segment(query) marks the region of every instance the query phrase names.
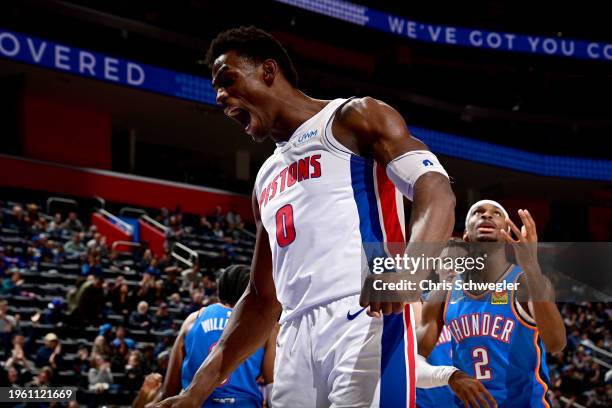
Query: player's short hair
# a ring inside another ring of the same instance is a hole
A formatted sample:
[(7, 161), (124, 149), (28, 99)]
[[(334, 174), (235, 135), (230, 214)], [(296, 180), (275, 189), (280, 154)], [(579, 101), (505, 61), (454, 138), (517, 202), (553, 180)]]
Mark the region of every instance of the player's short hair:
[(297, 87), (298, 78), (297, 73), (291, 60), (286, 50), (279, 41), (265, 31), (254, 26), (241, 26), (241, 27), (230, 29), (219, 33), (216, 38), (212, 41), (206, 54), (205, 63), (211, 68), (216, 58), (225, 53), (231, 51), (235, 51), (242, 56), (246, 57), (257, 63), (261, 63), (268, 59), (274, 59), (278, 64), (284, 76), (292, 86)]
[(223, 270), (217, 281), (219, 298), (221, 302), (232, 306), (236, 304), (246, 289), (250, 278), (250, 268), (246, 265), (235, 264), (229, 266)]

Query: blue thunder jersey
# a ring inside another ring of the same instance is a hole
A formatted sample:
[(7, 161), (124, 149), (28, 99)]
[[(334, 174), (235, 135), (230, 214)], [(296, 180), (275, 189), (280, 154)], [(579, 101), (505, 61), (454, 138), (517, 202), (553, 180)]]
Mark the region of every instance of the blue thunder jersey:
[[(416, 393), (416, 403), (419, 408), (435, 408), (451, 406), (454, 404), (454, 395), (449, 386), (442, 386), (427, 389), (417, 388)], [(436, 345), (427, 359), (428, 364), (435, 366), (453, 366), (452, 359), (451, 336), (450, 331), (447, 326), (444, 326)]]
[[(185, 351), (185, 357), (182, 365), (181, 380), (183, 389), (187, 388), (195, 374), (212, 349), (218, 342), (231, 314), (232, 309), (219, 304), (213, 304), (205, 308), (186, 335), (184, 343)], [(234, 407), (238, 406), (245, 407), (249, 406), (262, 407), (263, 403), (263, 395), (256, 381), (261, 371), (264, 353), (265, 349), (261, 348), (245, 361), (218, 387), (214, 391), (204, 403), (203, 407), (217, 407), (221, 406)]]
[[(481, 381), (496, 401), (499, 407), (551, 407), (546, 395), (550, 383), (548, 370), (545, 360), (545, 349), (536, 326), (528, 321), (518, 313), (513, 292), (490, 292), (477, 297), (457, 287), (456, 282), (462, 282), (459, 275), (453, 283), (453, 289), (447, 299), (444, 320), (450, 331), (452, 339), (452, 365)], [(515, 283), (522, 272), (519, 266), (512, 266), (500, 282)], [(456, 405), (463, 406), (457, 399)]]

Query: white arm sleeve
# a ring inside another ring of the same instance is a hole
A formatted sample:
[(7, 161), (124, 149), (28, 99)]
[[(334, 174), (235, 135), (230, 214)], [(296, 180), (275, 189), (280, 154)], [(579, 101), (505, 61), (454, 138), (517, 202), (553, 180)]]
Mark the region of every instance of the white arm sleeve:
[(415, 385), (419, 388), (431, 388), (448, 385), (448, 381), (453, 373), (459, 369), (451, 366), (431, 366), (422, 355), (416, 354), (416, 374), (417, 380)]
[(419, 177), (428, 172), (437, 172), (444, 175), (448, 178), (448, 174), (439, 162), (436, 156), (429, 151), (423, 150), (411, 151), (397, 157), (388, 163), (386, 167), (386, 173), (396, 187), (403, 195), (412, 200), (413, 196), (414, 185)]

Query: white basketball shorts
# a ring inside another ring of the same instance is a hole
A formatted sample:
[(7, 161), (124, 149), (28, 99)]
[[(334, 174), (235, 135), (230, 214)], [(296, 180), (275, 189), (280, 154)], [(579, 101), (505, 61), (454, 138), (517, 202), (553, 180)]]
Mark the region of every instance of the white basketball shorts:
[(411, 307), (407, 305), (404, 313), (371, 319), (359, 304), (359, 295), (354, 295), (316, 307), (282, 324), (277, 340), (277, 351), (274, 372), (274, 383), (271, 399), (273, 408), (349, 407), (354, 408), (379, 407), (384, 408), (415, 407), (415, 365), (416, 341)]

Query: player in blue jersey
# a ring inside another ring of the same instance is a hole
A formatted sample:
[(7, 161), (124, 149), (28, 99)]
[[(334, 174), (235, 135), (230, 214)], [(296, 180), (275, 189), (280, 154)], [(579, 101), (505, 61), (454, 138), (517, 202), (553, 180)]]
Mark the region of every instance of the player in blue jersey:
[[(218, 281), (218, 286), (220, 303), (207, 306), (191, 314), (184, 322), (173, 347), (165, 380), (158, 400), (177, 395), (190, 384), (194, 375), (219, 340), (234, 306), (245, 290), (249, 281), (249, 267), (244, 265), (232, 265), (224, 270)], [(249, 357), (214, 390), (202, 406), (208, 408), (224, 408), (263, 407), (263, 395), (257, 380), (259, 376), (263, 376), (264, 382), (270, 385), (273, 380), (273, 370), (275, 355), (276, 329), (272, 334), (264, 346)]]
[[(566, 340), (565, 327), (555, 303), (551, 283), (542, 275), (537, 259), (537, 236), (535, 222), (527, 210), (518, 210), (523, 226), (520, 231), (510, 219), (506, 211), (499, 203), (489, 200), (483, 200), (474, 204), (467, 213), (464, 240), (471, 244), (471, 250), (486, 251), (484, 266), (480, 271), (458, 275), (453, 282), (451, 290), (433, 292), (423, 309), (422, 318), (423, 330), (419, 331), (419, 350), (426, 355), (434, 348), (444, 325), (448, 326), (451, 334), (451, 341), (453, 365), (480, 380), (491, 393), (500, 407), (551, 407), (548, 397), (549, 379), (545, 358), (545, 351), (558, 352), (564, 348)], [(503, 292), (469, 292), (456, 284), (470, 282), (518, 283), (516, 289)], [(514, 263), (508, 260), (504, 243), (510, 244), (514, 250)], [(478, 407), (479, 401), (474, 400), (471, 405)], [(498, 245), (480, 243), (498, 243)]]

